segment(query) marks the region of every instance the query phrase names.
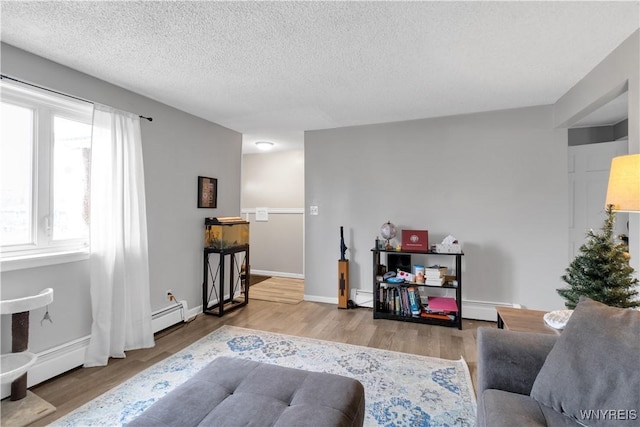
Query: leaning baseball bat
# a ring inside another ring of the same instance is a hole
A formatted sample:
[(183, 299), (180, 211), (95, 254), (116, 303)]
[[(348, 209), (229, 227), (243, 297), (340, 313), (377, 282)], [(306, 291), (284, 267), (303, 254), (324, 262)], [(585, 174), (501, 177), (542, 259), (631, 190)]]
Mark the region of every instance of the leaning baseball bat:
[(341, 225), (340, 230), (340, 238), (341, 236), (340, 245), (341, 257), (338, 263), (338, 308), (344, 309), (348, 308), (349, 292), (349, 261), (345, 257), (345, 253), (347, 248), (344, 242), (343, 228)]

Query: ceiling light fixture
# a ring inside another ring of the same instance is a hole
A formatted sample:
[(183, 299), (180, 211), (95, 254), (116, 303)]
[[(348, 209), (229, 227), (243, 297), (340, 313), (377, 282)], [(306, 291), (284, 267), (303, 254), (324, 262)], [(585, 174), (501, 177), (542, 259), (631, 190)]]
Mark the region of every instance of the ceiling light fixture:
[(265, 141), (259, 141), (255, 143), (258, 149), (265, 151), (271, 150), (273, 148), (274, 144), (273, 142)]

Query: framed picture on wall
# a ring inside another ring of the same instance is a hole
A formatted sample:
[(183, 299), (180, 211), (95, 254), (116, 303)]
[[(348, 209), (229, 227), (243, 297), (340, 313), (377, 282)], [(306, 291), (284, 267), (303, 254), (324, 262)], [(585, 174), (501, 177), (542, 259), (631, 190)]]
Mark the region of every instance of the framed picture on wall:
[(217, 179), (213, 178), (198, 176), (198, 208), (217, 208)]

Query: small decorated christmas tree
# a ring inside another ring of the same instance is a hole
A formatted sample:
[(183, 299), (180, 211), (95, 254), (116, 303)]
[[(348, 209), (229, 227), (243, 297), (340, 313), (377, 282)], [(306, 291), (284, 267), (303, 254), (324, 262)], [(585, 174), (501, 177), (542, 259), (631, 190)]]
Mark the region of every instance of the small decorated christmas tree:
[(633, 277), (634, 270), (629, 264), (629, 256), (625, 245), (621, 242), (614, 242), (613, 230), (615, 219), (615, 215), (610, 204), (606, 209), (607, 217), (601, 231), (596, 233), (591, 229), (587, 234), (588, 241), (579, 248), (580, 252), (566, 270), (566, 274), (561, 277), (569, 286), (556, 291), (566, 300), (565, 304), (568, 309), (574, 309), (581, 295), (585, 296), (610, 306), (625, 308), (636, 307), (640, 306), (640, 300), (636, 299), (638, 292), (634, 287), (638, 284), (638, 279)]

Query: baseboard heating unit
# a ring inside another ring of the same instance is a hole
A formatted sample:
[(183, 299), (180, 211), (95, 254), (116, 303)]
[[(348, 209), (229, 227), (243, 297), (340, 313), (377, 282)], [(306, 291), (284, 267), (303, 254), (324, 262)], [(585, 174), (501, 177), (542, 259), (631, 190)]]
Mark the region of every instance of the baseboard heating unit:
[(153, 332), (155, 333), (181, 322), (185, 322), (188, 309), (186, 300), (181, 300), (170, 305), (153, 313), (152, 314), (152, 322)]
[(373, 292), (359, 289), (352, 289), (351, 295), (353, 301), (356, 306), (373, 308)]

